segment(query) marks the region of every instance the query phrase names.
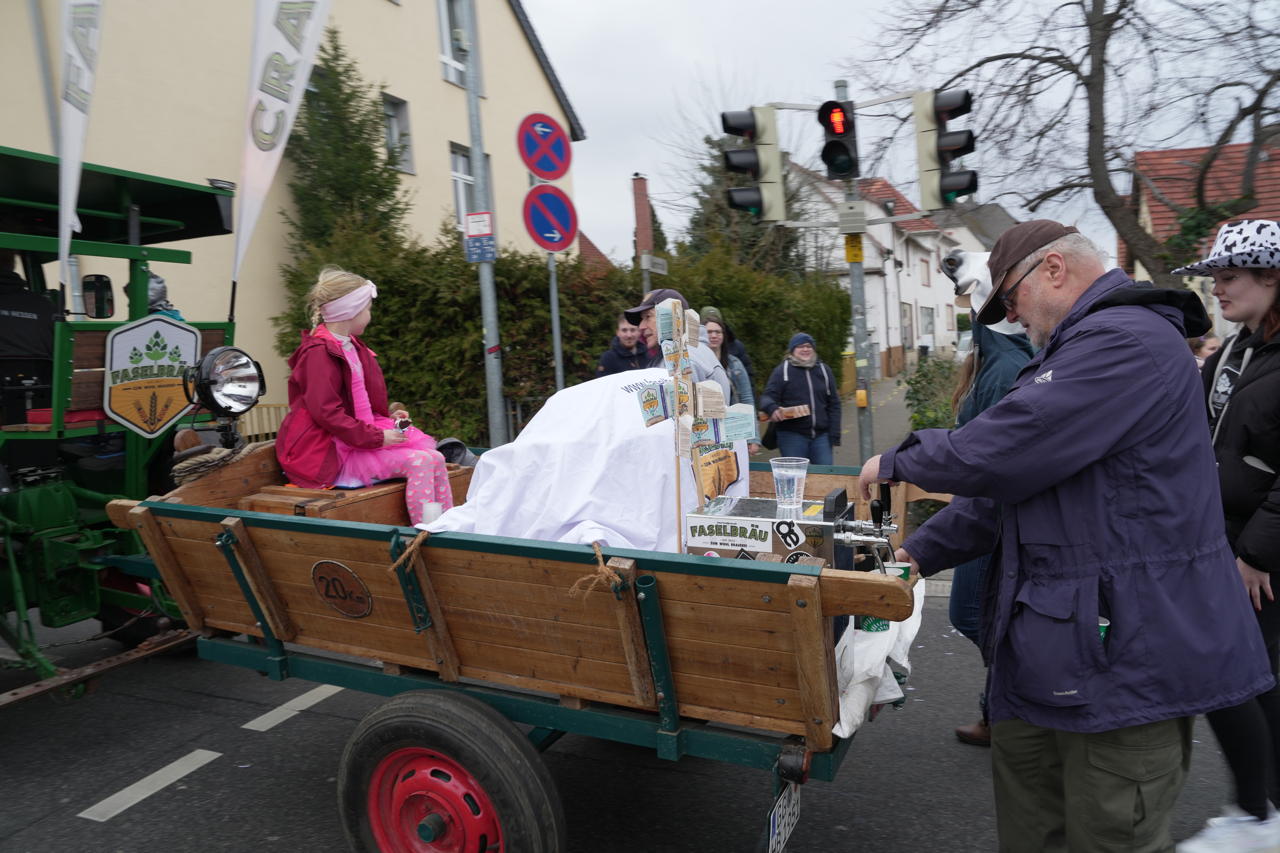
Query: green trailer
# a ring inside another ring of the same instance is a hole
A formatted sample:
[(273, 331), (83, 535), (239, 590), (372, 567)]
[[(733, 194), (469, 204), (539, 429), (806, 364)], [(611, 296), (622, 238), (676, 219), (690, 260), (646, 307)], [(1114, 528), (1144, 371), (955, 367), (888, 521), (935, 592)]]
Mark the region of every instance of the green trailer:
[[(840, 711), (833, 622), (846, 613), (903, 621), (914, 611), (910, 582), (884, 574), (835, 570), (816, 558), (792, 563), (647, 552), (458, 533), (428, 535), (408, 526), (355, 520), (403, 510), (403, 482), (321, 496), (286, 486), (270, 443), (159, 499), (113, 502), (109, 508), (116, 525), (137, 530), (208, 660), (254, 669), (274, 679), (296, 677), (394, 697), (359, 723), (341, 758), (338, 788), (342, 821), (353, 851), (499, 850), (546, 853), (563, 849), (566, 829), (555, 787), (537, 753), (568, 732), (651, 748), (662, 758), (703, 757), (770, 771), (778, 799), (761, 832), (761, 851), (779, 851), (798, 815), (800, 785), (808, 779), (833, 780), (851, 742), (832, 733)], [(822, 468), (809, 473), (806, 491), (811, 499), (855, 486), (856, 469)], [(753, 470), (753, 492), (772, 493), (771, 474)]]
[[(0, 704), (56, 688), (68, 688), (116, 664), (182, 640), (178, 634), (76, 672), (62, 672), (40, 647), (34, 624), (55, 628), (95, 619), (131, 648), (182, 617), (132, 531), (111, 524), (104, 507), (111, 498), (140, 498), (166, 490), (174, 431), (180, 426), (212, 426), (213, 413), (191, 414), (148, 436), (111, 419), (103, 409), (106, 345), (115, 330), (147, 317), (150, 263), (191, 264), (191, 251), (154, 245), (230, 234), (232, 191), (90, 164), (84, 164), (77, 211), (83, 229), (69, 246), (72, 256), (126, 261), (128, 278), (115, 287), (106, 275), (85, 276), (82, 313), (76, 313), (64, 285), (46, 278), (46, 265), (57, 265), (58, 161), (53, 157), (0, 146), (0, 258), (22, 281), (21, 287), (52, 305), (51, 351), (5, 352), (0, 359), (0, 391), (4, 401), (0, 442), (0, 637), (15, 653), (17, 664), (31, 670), (41, 680), (0, 696)], [(200, 355), (235, 342), (233, 321), (192, 322)], [(126, 300), (125, 320), (111, 321), (118, 295)], [(170, 374), (179, 366), (168, 360)]]

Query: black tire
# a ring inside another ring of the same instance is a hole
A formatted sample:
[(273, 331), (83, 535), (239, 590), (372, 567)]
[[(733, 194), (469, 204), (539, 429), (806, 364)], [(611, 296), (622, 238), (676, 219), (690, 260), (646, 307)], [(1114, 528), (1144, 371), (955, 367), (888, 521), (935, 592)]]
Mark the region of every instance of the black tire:
[[(364, 717), (343, 750), (338, 777), (338, 801), (345, 834), (351, 850), (384, 853), (462, 848), (452, 844), (461, 833), (468, 837), (468, 850), (498, 850), (497, 840), (506, 853), (559, 853), (565, 845), (565, 821), (556, 785), (532, 744), (511, 722), (487, 704), (458, 692), (414, 691), (399, 695)], [(420, 819), (422, 810), (448, 817), (438, 838), (451, 844), (439, 847), (414, 837), (404, 844), (402, 835), (389, 835)], [(487, 827), (498, 826), (498, 838), (490, 838)], [(385, 848), (379, 845), (378, 836), (390, 841)], [(484, 846), (472, 846), (484, 834)], [(403, 804), (393, 813), (393, 803)]]

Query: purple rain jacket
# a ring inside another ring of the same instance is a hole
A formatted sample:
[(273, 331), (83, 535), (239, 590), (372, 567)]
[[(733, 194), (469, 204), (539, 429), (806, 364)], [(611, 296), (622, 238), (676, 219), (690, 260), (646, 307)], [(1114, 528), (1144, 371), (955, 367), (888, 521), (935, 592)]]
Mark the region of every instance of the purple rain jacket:
[[(1114, 269), (1094, 282), (1018, 376), (1006, 397), (958, 430), (918, 430), (882, 457), (880, 475), (959, 496), (904, 543), (925, 576), (992, 551), (984, 604), (983, 652), (990, 669), (989, 708), (992, 722), (1013, 718), (1057, 730), (1098, 732), (1233, 706), (1274, 684), (1260, 633), (1225, 537), (1217, 474), (1205, 421), (1199, 374), (1183, 339), (1208, 325), (1203, 307), (1193, 294), (1136, 284)], [(1111, 620), (1105, 641), (1099, 634), (1099, 616)]]

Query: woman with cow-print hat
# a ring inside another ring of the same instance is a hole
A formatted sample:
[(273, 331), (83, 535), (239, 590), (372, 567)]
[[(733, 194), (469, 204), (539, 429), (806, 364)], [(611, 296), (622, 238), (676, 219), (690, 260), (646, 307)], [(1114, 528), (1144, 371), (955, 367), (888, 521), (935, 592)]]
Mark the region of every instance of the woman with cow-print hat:
[[(1240, 324), (1237, 333), (1224, 341), (1221, 349), (1206, 360), (1202, 373), (1222, 493), (1227, 536), (1266, 645), (1273, 673), (1280, 670), (1280, 511), (1280, 223), (1268, 220), (1245, 220), (1222, 225), (1208, 259), (1174, 270), (1174, 274), (1212, 276), (1222, 318)], [(1212, 819), (1200, 833), (1177, 847), (1180, 852), (1280, 850), (1280, 818), (1274, 808), (1280, 805), (1280, 687), (1274, 688), (1239, 705), (1206, 714), (1234, 777), (1237, 803), (1222, 817)]]

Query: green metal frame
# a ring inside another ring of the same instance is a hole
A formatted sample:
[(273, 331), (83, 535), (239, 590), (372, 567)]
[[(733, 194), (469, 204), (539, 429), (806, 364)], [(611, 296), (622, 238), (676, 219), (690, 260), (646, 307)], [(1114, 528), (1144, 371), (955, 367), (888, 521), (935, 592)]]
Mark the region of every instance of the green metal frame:
[[(542, 749), (566, 732), (653, 748), (659, 756), (672, 761), (690, 755), (775, 772), (782, 753), (802, 747), (801, 738), (720, 728), (679, 718), (661, 619), (659, 592), (661, 573), (690, 574), (785, 584), (792, 574), (819, 570), (791, 565), (781, 568), (769, 564), (611, 548), (608, 555), (635, 559), (638, 568), (656, 574), (637, 577), (635, 591), (658, 697), (659, 714), (600, 705), (579, 709), (564, 707), (557, 699), (512, 692), (495, 687), (444, 681), (431, 672), (390, 674), (371, 664), (349, 663), (292, 650), (273, 636), (234, 556), (232, 534), (223, 531), (216, 540), (264, 634), (264, 644), (221, 638), (201, 638), (197, 647), (203, 659), (254, 669), (276, 680), (295, 677), (386, 696), (410, 690), (432, 689), (458, 691), (484, 701), (512, 720), (533, 727), (529, 738)], [(143, 502), (156, 516), (220, 524), (227, 517), (241, 518), (247, 526), (386, 542), (390, 559), (395, 560), (418, 531), (411, 528), (148, 501)], [(471, 534), (441, 533), (432, 535), (421, 547), (543, 558), (595, 565), (594, 550), (585, 546)], [(848, 750), (850, 739), (837, 739), (831, 752), (812, 754), (809, 777), (831, 782)], [(423, 630), (430, 624), (420, 590), (407, 566), (397, 570), (416, 629)]]

